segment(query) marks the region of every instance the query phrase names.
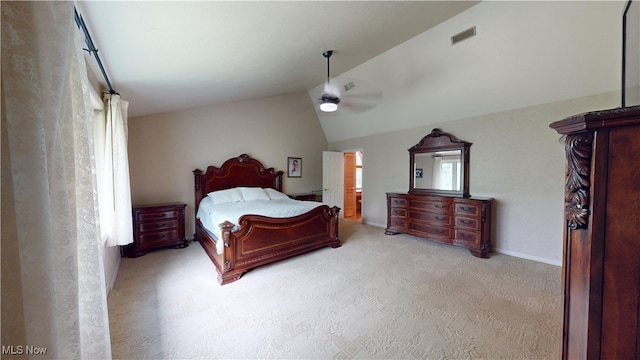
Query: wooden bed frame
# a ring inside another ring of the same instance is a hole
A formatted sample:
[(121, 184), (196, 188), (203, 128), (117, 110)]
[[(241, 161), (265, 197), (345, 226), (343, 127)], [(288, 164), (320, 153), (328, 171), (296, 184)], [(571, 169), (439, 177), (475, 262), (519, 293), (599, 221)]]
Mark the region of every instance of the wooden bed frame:
[[(226, 220), (220, 226), (224, 243), (224, 250), (222, 254), (217, 253), (213, 234), (203, 227), (202, 223), (196, 218), (196, 230), (193, 238), (200, 243), (214, 264), (218, 274), (218, 282), (222, 285), (238, 280), (244, 273), (253, 268), (327, 246), (335, 248), (341, 246), (338, 236), (338, 220), (339, 208), (322, 205), (308, 212), (294, 217), (282, 218), (274, 218), (256, 215), (244, 215), (239, 220), (240, 230), (233, 232), (234, 224)], [(277, 172), (272, 168), (266, 168), (257, 160), (250, 157), (245, 153), (238, 157), (229, 159), (220, 167), (209, 166), (204, 174), (200, 169), (194, 170), (195, 180), (195, 205), (196, 213), (201, 200), (210, 192), (237, 187), (253, 187), (272, 188), (282, 192), (282, 171)]]

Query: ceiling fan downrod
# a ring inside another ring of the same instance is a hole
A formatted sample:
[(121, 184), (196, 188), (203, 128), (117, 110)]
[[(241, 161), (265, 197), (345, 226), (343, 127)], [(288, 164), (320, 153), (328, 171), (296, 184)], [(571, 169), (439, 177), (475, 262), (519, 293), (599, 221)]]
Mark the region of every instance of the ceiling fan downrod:
[(327, 83), (331, 82), (330, 81), (330, 59), (329, 59), (332, 55), (333, 54), (333, 50), (328, 50), (323, 53), (323, 55), (327, 60)]

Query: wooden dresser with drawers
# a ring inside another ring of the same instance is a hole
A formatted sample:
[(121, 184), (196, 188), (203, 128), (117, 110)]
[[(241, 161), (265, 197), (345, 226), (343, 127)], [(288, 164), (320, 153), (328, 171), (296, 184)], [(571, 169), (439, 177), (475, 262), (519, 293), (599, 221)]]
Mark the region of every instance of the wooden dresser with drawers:
[(474, 256), (486, 258), (492, 250), (490, 238), (491, 230), (491, 210), (492, 198), (470, 198), (414, 194), (400, 193), (387, 193), (388, 218), (385, 234), (390, 235), (401, 233), (443, 243), (467, 248)]
[(185, 212), (186, 204), (182, 203), (165, 203), (161, 204), (140, 205), (133, 207), (133, 233), (134, 242), (121, 248), (122, 255), (128, 257), (135, 257), (143, 255), (154, 249), (169, 247), (183, 248), (187, 246), (187, 242), (185, 239)]

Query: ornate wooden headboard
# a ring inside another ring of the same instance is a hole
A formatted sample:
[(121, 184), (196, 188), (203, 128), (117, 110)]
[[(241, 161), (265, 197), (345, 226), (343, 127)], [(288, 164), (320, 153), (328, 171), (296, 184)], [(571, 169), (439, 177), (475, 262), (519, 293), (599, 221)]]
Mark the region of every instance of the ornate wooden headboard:
[(255, 187), (272, 188), (282, 192), (282, 179), (283, 171), (275, 171), (274, 168), (265, 168), (262, 163), (246, 154), (226, 160), (221, 167), (209, 166), (204, 174), (199, 168), (193, 171), (195, 178), (195, 208), (197, 209), (200, 202), (209, 192), (237, 187)]

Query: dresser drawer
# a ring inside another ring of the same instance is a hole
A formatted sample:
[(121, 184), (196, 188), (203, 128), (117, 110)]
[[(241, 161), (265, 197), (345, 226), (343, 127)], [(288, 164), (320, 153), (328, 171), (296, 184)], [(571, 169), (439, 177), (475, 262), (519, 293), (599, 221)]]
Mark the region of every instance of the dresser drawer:
[(456, 202), (455, 205), (455, 213), (456, 215), (460, 215), (479, 216), (481, 213), (481, 204), (476, 203), (464, 202)]
[(481, 223), (479, 218), (475, 217), (470, 217), (456, 216), (455, 221), (455, 227), (473, 231), (479, 231), (481, 228)]
[(389, 215), (392, 217), (403, 217), (403, 218), (407, 216), (407, 209), (405, 208), (400, 208), (394, 207), (389, 209)]
[(467, 243), (480, 244), (481, 236), (482, 235), (478, 232), (468, 231), (465, 230), (455, 229), (455, 240), (458, 241), (466, 242)]
[(409, 230), (422, 233), (427, 234), (431, 236), (446, 239), (452, 239), (452, 228), (434, 226), (416, 222), (409, 222)]
[(167, 210), (163, 211), (137, 211), (136, 216), (137, 221), (150, 221), (166, 219), (175, 219), (179, 218), (180, 213), (175, 210)]
[(452, 223), (452, 216), (444, 213), (434, 213), (415, 211), (409, 210), (409, 221), (416, 220), (427, 222), (433, 225), (440, 226), (450, 226)]
[(418, 199), (409, 199), (409, 207), (414, 208), (420, 209), (426, 211), (441, 213), (452, 213), (452, 202), (444, 200)]
[(401, 228), (402, 229), (406, 228), (407, 221), (403, 218), (395, 218), (390, 220), (389, 227), (397, 228)]
[(390, 207), (406, 207), (407, 205), (407, 199), (403, 197), (390, 197), (389, 199), (389, 203)]
[(174, 218), (175, 219), (169, 219), (157, 221), (145, 222), (138, 224), (138, 228), (141, 233), (151, 232), (155, 231), (171, 229), (177, 229), (179, 225), (178, 220)]

